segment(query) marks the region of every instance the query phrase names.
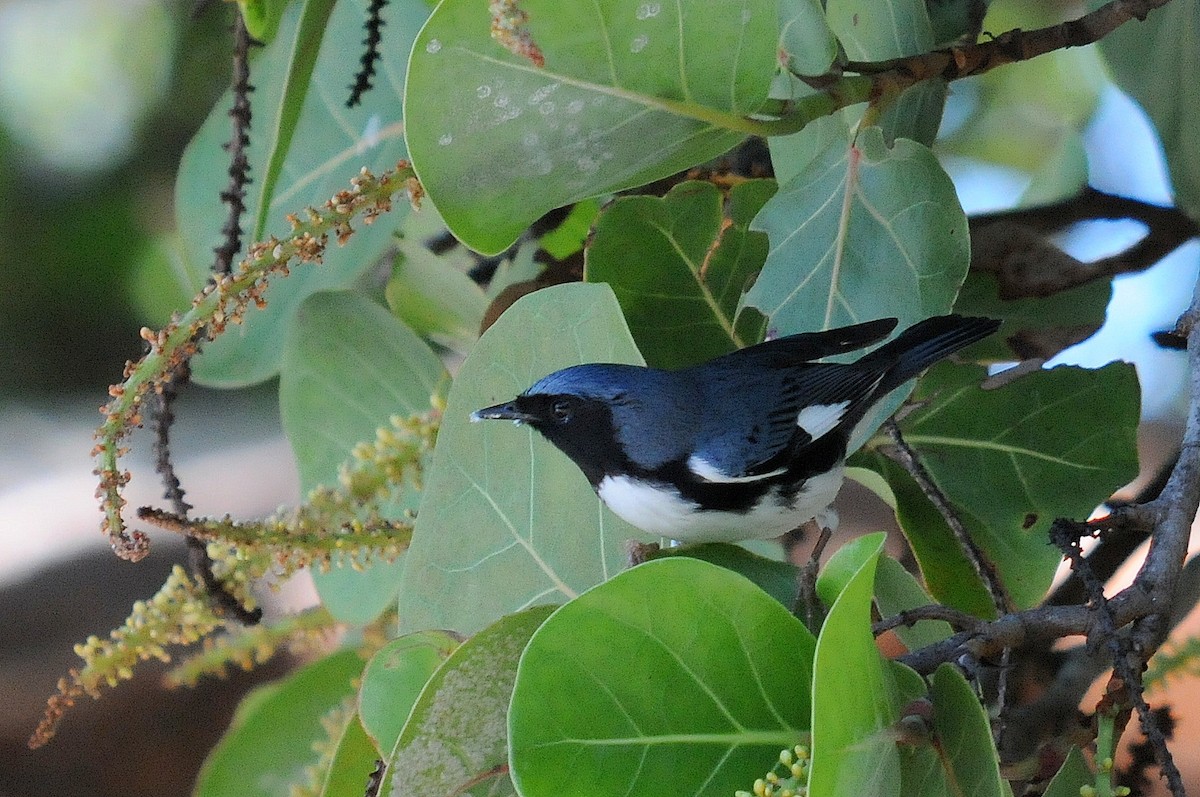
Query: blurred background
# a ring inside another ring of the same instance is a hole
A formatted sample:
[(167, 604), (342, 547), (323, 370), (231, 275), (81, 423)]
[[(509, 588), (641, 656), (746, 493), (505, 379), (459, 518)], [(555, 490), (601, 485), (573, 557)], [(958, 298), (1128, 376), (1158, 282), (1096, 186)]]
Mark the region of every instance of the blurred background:
[[(107, 387), (142, 347), (138, 327), (160, 323), (177, 293), (167, 239), (174, 226), (172, 190), (180, 154), (229, 82), (231, 6), (213, 2), (193, 17), (192, 3), (163, 0), (0, 0), (0, 797), (181, 794), (189, 792), (200, 762), (227, 723), (236, 700), (254, 681), (278, 674), (287, 662), (188, 691), (162, 692), (154, 670), (70, 714), (53, 744), (32, 753), (24, 745), (57, 678), (76, 663), (72, 644), (119, 625), (133, 600), (153, 594), (174, 562), (183, 561), (182, 548), (158, 533), (151, 558), (137, 566), (113, 558), (100, 534), (89, 450)], [(970, 213), (1012, 206), (1026, 197), (1059, 198), (1086, 182), (1105, 191), (1168, 205), (1170, 193), (1155, 136), (1138, 108), (1109, 83), (1093, 47), (1038, 59), (953, 85), (939, 149)], [(198, 514), (263, 515), (296, 498), (296, 481), (278, 420), (274, 384), (234, 393), (190, 388), (178, 405), (174, 447), (179, 473)], [(1143, 446), (1150, 464), (1168, 455), (1182, 423), (1184, 359), (1154, 346), (1148, 333), (1170, 327), (1191, 298), (1200, 248), (1194, 241), (1144, 274), (1118, 279), (1107, 326), (1095, 338), (1061, 355), (1060, 361), (1097, 365), (1115, 357), (1136, 361), (1143, 384)], [(1075, 3), (996, 0), (984, 29), (1031, 28), (1083, 12)], [(1141, 235), (1139, 224), (1107, 223), (1071, 231), (1062, 243), (1084, 260), (1112, 252)], [(145, 434), (133, 440), (131, 506), (159, 501)]]

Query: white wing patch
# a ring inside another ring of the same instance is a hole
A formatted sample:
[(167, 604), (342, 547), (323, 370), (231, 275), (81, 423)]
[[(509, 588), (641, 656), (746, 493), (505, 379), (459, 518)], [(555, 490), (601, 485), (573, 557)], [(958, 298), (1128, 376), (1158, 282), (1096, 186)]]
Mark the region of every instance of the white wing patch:
[(818, 405), (810, 405), (801, 410), (797, 417), (797, 426), (809, 434), (810, 438), (815, 440), (823, 436), (837, 426), (850, 404), (850, 401), (844, 401), (836, 404)]
[(689, 458), (686, 463), (689, 470), (701, 480), (712, 483), (747, 483), (769, 478), (783, 474), (787, 468), (780, 468), (767, 473), (745, 476), (730, 476), (724, 473), (712, 464), (694, 453)]

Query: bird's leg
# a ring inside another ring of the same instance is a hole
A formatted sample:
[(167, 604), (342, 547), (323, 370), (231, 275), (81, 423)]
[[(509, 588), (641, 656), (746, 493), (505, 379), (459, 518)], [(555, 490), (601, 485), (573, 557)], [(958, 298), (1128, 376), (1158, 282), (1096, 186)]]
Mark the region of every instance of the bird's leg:
[(626, 546), (626, 554), (629, 567), (633, 567), (650, 560), (662, 547), (657, 543), (643, 543), (632, 539), (627, 541)]
[(814, 635), (818, 634), (825, 615), (825, 609), (816, 591), (816, 584), (820, 566), (820, 559), (824, 549), (832, 535), (832, 529), (827, 525), (819, 523), (814, 519), (808, 521), (799, 528), (806, 535), (816, 532), (817, 537), (808, 561), (800, 571), (798, 592), (793, 612), (809, 629)]

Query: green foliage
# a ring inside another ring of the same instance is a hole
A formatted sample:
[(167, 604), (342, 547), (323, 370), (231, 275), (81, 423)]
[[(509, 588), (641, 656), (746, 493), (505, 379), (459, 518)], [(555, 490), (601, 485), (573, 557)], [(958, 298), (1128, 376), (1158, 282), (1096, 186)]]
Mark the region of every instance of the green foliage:
[[(309, 500), (285, 522), (198, 521), (183, 529), (211, 540), (219, 575), (245, 600), (253, 577), (315, 561), (336, 565), (316, 577), (322, 608), (307, 617), (347, 627), (338, 651), (249, 698), (203, 772), (197, 795), (359, 794), (376, 757), (388, 763), (381, 795), (763, 795), (785, 781), (814, 795), (1005, 795), (994, 739), (975, 686), (949, 665), (921, 675), (881, 654), (871, 621), (937, 603), (989, 618), (997, 605), (925, 487), (888, 455), (894, 441), (867, 428), (855, 464), (891, 503), (921, 571), (915, 575), (884, 554), (882, 533), (841, 541), (814, 585), (828, 612), (815, 638), (792, 614), (799, 568), (728, 545), (664, 548), (628, 570), (627, 542), (639, 534), (602, 507), (576, 467), (530, 429), (468, 422), (471, 411), (512, 398), (548, 372), (587, 361), (682, 367), (778, 335), (896, 316), (902, 326), (949, 311), (1001, 317), (1002, 333), (919, 378), (898, 421), (901, 433), (1018, 608), (1042, 601), (1060, 558), (1045, 535), (1055, 517), (1083, 518), (1135, 475), (1139, 389), (1133, 367), (1063, 368), (990, 378), (983, 364), (1012, 361), (1031, 338), (1050, 350), (1068, 333), (1086, 336), (1100, 324), (1112, 285), (1103, 279), (1041, 298), (1001, 299), (992, 274), (969, 274), (968, 219), (933, 146), (947, 87), (940, 78), (913, 86), (843, 76), (839, 56), (871, 62), (922, 53), (972, 31), (970, 1), (939, 3), (793, 0), (521, 2), (461, 0), (391, 2), (377, 87), (360, 109), (344, 109), (344, 87), (356, 70), (365, 0), (310, 0), (285, 7), (246, 3), (275, 34), (255, 59), (254, 177), (245, 225), (255, 238), (285, 235), (284, 216), (320, 204), (362, 166), (380, 170), (409, 153), (434, 212), (383, 215), (313, 267), (274, 284), (240, 327), (207, 345), (194, 363), (199, 381), (230, 386), (279, 376), (280, 412)], [(225, 104), (214, 109), (179, 168), (178, 242), (192, 287), (199, 291), (223, 221)], [(182, 570), (168, 586), (182, 593), (165, 622), (183, 642), (225, 624)], [(752, 133), (768, 135), (776, 179), (744, 179), (710, 163)], [(475, 254), (431, 244), (447, 229), (475, 251), (505, 254), (489, 287), (472, 281)], [(550, 264), (546, 282), (584, 265), (586, 282), (544, 287), (518, 299), (481, 335), (482, 321)], [(935, 644), (954, 630), (938, 619), (895, 630), (910, 651)], [(250, 636), (196, 666), (205, 672), (252, 657)], [(1082, 785), (1077, 754), (1049, 786), (1058, 795)], [(578, 201), (558, 230), (529, 227), (546, 212)], [(121, 678), (141, 655), (159, 655), (153, 642), (104, 671)], [(257, 278), (238, 291), (244, 308), (264, 290)], [(113, 452), (104, 487), (124, 486)], [(907, 400), (905, 387), (880, 412), (880, 420)], [(114, 425), (136, 426), (132, 403)], [(1181, 183), (1189, 179), (1186, 158), (1172, 165)], [(959, 151), (970, 151), (971, 132), (957, 132)], [(1151, 79), (1130, 65), (1126, 81)]]
[[(767, 253), (767, 236), (747, 229), (752, 219), (776, 190), (774, 180), (755, 180), (736, 185), (728, 193), (728, 217), (723, 214), (723, 196), (716, 186), (707, 182), (685, 182), (672, 188), (665, 197), (635, 196), (617, 198), (600, 216), (588, 251), (585, 277), (589, 282), (606, 283), (614, 290), (637, 346), (651, 367), (684, 368), (759, 341), (762, 335), (760, 318), (752, 311), (742, 316), (741, 296), (761, 268)], [(645, 267), (646, 262), (657, 264), (653, 270)]]
[(400, 593), (401, 629), (447, 628), (471, 634), (501, 616), (536, 603), (562, 602), (611, 577), (621, 569), (626, 541), (637, 532), (606, 511), (600, 511), (588, 483), (565, 457), (528, 431), (498, 424), (470, 425), (468, 417), (472, 411), (513, 397), (546, 373), (584, 361), (640, 362), (611, 291), (605, 286), (572, 284), (536, 292), (520, 300), (485, 334), (460, 369), (449, 394), (444, 421), (418, 516), (414, 542), (409, 552)]
[[(426, 344), (382, 307), (363, 296), (351, 293), (317, 293), (308, 298), (299, 309), (283, 348), (284, 371), (280, 381), (280, 407), (284, 429), (291, 440), (304, 489), (335, 480), (341, 464), (360, 442), (370, 440), (393, 416), (427, 412), (443, 385), (445, 370)], [(366, 624), (392, 603), (398, 588), (402, 563), (375, 562), (360, 570), (339, 569), (316, 575), (316, 584), (326, 607), (339, 619)], [(417, 506), (416, 486), (393, 479), (383, 484), (385, 494), (375, 506), (381, 518), (404, 521)]]
[(405, 91), (407, 104), (422, 111), (407, 120), (406, 136), (419, 175), (451, 230), (469, 246), (487, 254), (502, 251), (545, 211), (585, 198), (647, 183), (726, 152), (755, 126), (744, 119), (767, 99), (779, 36), (777, 0), (723, 0), (681, 7), (670, 3), (606, 0), (591, 4), (564, 4), (547, 0), (530, 0), (519, 5), (526, 18), (511, 37), (527, 36), (532, 50), (495, 40), (474, 0), (448, 0), (439, 4), (415, 42)]
[(1179, 202), (1193, 217), (1200, 212), (1200, 154), (1193, 131), (1200, 122), (1200, 100), (1196, 83), (1188, 78), (1200, 68), (1200, 7), (1194, 2), (1179, 2), (1148, 13), (1144, 25), (1119, 29), (1103, 41), (1099, 48), (1120, 87), (1131, 94), (1144, 109), (1156, 128), (1167, 159), (1175, 194)]
[[(406, 155), (398, 87), (404, 82), (406, 55), (426, 10), (421, 2), (397, 3), (391, 14), (392, 25), (382, 47), (382, 71), (391, 90), (377, 90), (369, 106), (345, 109), (344, 84), (356, 71), (366, 0), (313, 0), (288, 6), (273, 40), (254, 57), (252, 67), (254, 114), (249, 157), (253, 170), (243, 230), (255, 240), (286, 234), (286, 214), (300, 214), (305, 206), (320, 206), (362, 166), (381, 173)], [(209, 385), (236, 386), (256, 383), (275, 375), (280, 368), (281, 342), (304, 298), (313, 292), (347, 287), (360, 277), (389, 244), (400, 213), (361, 230), (346, 246), (328, 250), (320, 268), (301, 270), (272, 291), (267, 309), (251, 311), (238, 335), (228, 335), (208, 345), (194, 364), (194, 378)], [(191, 293), (203, 286), (228, 213), (218, 194), (228, 186), (228, 155), (223, 146), (231, 134), (227, 112), (232, 99), (225, 97), (214, 109), (184, 154), (176, 186), (176, 213)]]
[(291, 785), (306, 777), (306, 768), (319, 760), (312, 743), (329, 739), (329, 732), (322, 727), (322, 719), (353, 694), (352, 680), (362, 672), (362, 661), (354, 651), (346, 650), (308, 666), (278, 684), (260, 688), (245, 699), (226, 734), (205, 763), (195, 791), (196, 797), (216, 797), (238, 794), (248, 797), (291, 797)]
[(776, 601), (743, 578), (723, 568), (684, 557), (644, 563), (596, 587), (559, 609), (533, 636), (521, 660), (509, 714), (512, 776), (523, 796), (659, 794), (671, 790), (700, 795), (727, 795), (780, 749), (804, 740), (810, 719), (808, 685), (814, 642), (809, 632)]

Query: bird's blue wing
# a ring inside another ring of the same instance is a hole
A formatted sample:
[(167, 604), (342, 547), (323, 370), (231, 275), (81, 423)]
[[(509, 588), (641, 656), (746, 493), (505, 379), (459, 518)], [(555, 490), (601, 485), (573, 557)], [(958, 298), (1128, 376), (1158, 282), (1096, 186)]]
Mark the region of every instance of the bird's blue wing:
[(884, 369), (866, 369), (834, 364), (808, 364), (788, 368), (746, 372), (741, 369), (710, 372), (705, 382), (707, 398), (703, 411), (705, 419), (688, 468), (706, 481), (733, 481), (752, 480), (776, 475), (805, 453), (806, 448), (830, 435), (847, 434), (874, 394)]

